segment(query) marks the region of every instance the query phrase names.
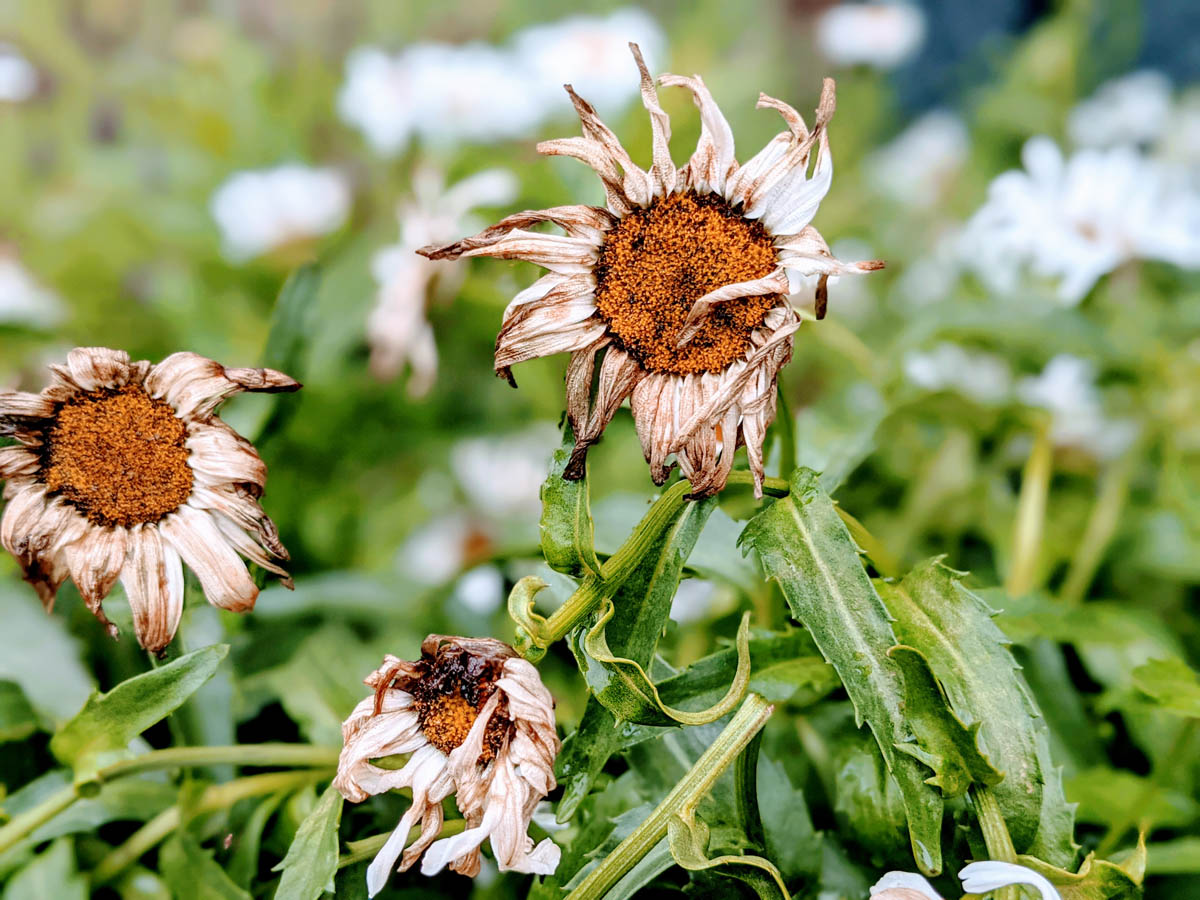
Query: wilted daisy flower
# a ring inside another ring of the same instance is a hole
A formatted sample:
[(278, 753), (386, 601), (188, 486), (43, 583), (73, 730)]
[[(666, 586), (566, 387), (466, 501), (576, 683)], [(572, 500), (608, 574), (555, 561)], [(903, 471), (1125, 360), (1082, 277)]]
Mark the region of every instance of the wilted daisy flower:
[(1073, 143), (1082, 146), (1106, 147), (1124, 144), (1153, 144), (1164, 134), (1172, 112), (1172, 83), (1164, 73), (1151, 70), (1141, 70), (1104, 83), (1092, 96), (1078, 104), (1069, 115), (1068, 130)]
[(0, 42), (0, 102), (20, 103), (30, 99), (36, 92), (38, 79), (37, 70), (12, 44)]
[(1138, 429), (1133, 421), (1112, 419), (1105, 415), (1099, 390), (1096, 385), (1095, 365), (1087, 360), (1067, 354), (1060, 354), (1051, 360), (1040, 375), (1022, 378), (1017, 386), (1018, 396), (1025, 405), (1046, 409), (1051, 415), (1050, 437), (1055, 445), (1083, 450), (1100, 459), (1109, 459), (1120, 456), (1136, 437)]
[(868, 176), (878, 190), (904, 205), (924, 209), (933, 207), (942, 199), (949, 185), (965, 163), (969, 150), (968, 131), (960, 117), (946, 110), (936, 110), (925, 114), (892, 141), (868, 158)]
[[(424, 852), (421, 873), (432, 876), (448, 864), (452, 870), (471, 877), (480, 872), (480, 844), (489, 839), (499, 870), (550, 875), (558, 865), (561, 850), (548, 838), (535, 847), (527, 832), (537, 804), (556, 786), (552, 765), (561, 746), (555, 729), (554, 702), (534, 667), (501, 641), (432, 635), (422, 643), (420, 660), (411, 663), (388, 655), (379, 669), (364, 680), (374, 693), (359, 704), (343, 725), (344, 744), (334, 785), (352, 803), (398, 788), (411, 788), (413, 802), (367, 871), (368, 892), (373, 896), (383, 888), (398, 858), (398, 871), (408, 870)], [(443, 824), (442, 801), (453, 794), (468, 828), (457, 835), (436, 841)], [(412, 754), (401, 769), (374, 766), (370, 760), (399, 754)], [(410, 828), (419, 823), (422, 831), (415, 842), (405, 850)]]
[(926, 31), (925, 15), (918, 6), (902, 2), (880, 2), (876, 3), (844, 3), (832, 6), (820, 15), (816, 24), (816, 33), (819, 49), (830, 62), (839, 65), (867, 65), (883, 69), (894, 68), (914, 56), (924, 42)]
[(0, 321), (42, 327), (56, 324), (62, 319), (64, 311), (62, 302), (58, 296), (38, 283), (32, 276), (15, 258), (6, 255), (0, 246)]
[(468, 214), (477, 206), (494, 206), (510, 204), (516, 193), (516, 181), (510, 173), (495, 168), (477, 174), (446, 188), (442, 172), (425, 167), (413, 177), (413, 198), (399, 206), (400, 242), (377, 253), (371, 267), (380, 287), (376, 305), (367, 322), (371, 370), (378, 378), (394, 378), (407, 363), (412, 369), (407, 391), (413, 396), (422, 396), (433, 386), (437, 371), (437, 346), (427, 312), (433, 281), (440, 280), (444, 293), (452, 294), (459, 280), (458, 267), (422, 258), (414, 251), (429, 243), (450, 240), (475, 222)]
[[(828, 276), (880, 268), (881, 262), (842, 263), (832, 257), (823, 238), (809, 224), (831, 182), (832, 170), (826, 127), (834, 109), (834, 82), (826, 80), (812, 132), (791, 106), (762, 95), (758, 106), (777, 109), (789, 127), (742, 167), (735, 161), (732, 131), (700, 78), (663, 75), (662, 84), (690, 89), (701, 112), (700, 143), (688, 164), (677, 170), (668, 152), (670, 125), (636, 45), (631, 45), (640, 71), (643, 102), (650, 114), (654, 149), (651, 169), (638, 168), (589, 103), (567, 88), (582, 122), (584, 136), (539, 143), (542, 154), (575, 156), (596, 170), (607, 193), (607, 207), (571, 206), (518, 213), (469, 239), (420, 251), (432, 259), (486, 256), (528, 260), (551, 271), (512, 300), (505, 313), (495, 355), (496, 372), (511, 379), (510, 367), (528, 359), (568, 351), (567, 410), (577, 443), (565, 477), (581, 477), (587, 448), (598, 439), (627, 396), (654, 482), (664, 483), (673, 453), (697, 497), (723, 488), (738, 444), (745, 443), (756, 482), (761, 482), (763, 433), (774, 417), (776, 372), (790, 359), (792, 335), (801, 322), (785, 297), (806, 275), (820, 278), (817, 307), (824, 307), (824, 281)], [(565, 236), (527, 230), (546, 221), (565, 229)], [(597, 395), (591, 399), (592, 378), (601, 351)]]
[(1130, 259), (1157, 259), (1188, 268), (1200, 267), (1200, 196), (1177, 172), (1129, 147), (1079, 151), (1067, 161), (1051, 139), (1037, 136), (1026, 143), (1021, 156), (1026, 169), (1006, 172), (991, 182), (987, 202), (975, 214), (965, 230), (962, 251), (966, 260), (997, 290), (1014, 291), (1021, 266), (1028, 265), (1036, 274), (1057, 280), (1062, 303), (1073, 305), (1081, 301), (1099, 278)]
[(222, 234), (224, 251), (231, 260), (243, 261), (290, 244), (320, 237), (336, 229), (346, 220), (350, 207), (351, 197), (349, 185), (340, 173), (330, 168), (314, 168), (297, 164), (288, 164), (269, 169), (238, 172), (225, 181), (212, 196), (210, 210)]
[(547, 109), (554, 108), (560, 96), (557, 92), (563, 83), (569, 83), (602, 113), (616, 113), (638, 94), (636, 83), (628, 77), (628, 42), (638, 43), (651, 69), (661, 61), (666, 42), (662, 30), (650, 16), (640, 9), (624, 8), (605, 16), (575, 16), (551, 23), (529, 27), (514, 35), (512, 45), (515, 58), (529, 70), (531, 88), (546, 93)]
[(62, 365), (51, 366), (53, 382), (40, 393), (0, 392), (0, 431), (20, 444), (0, 449), (0, 477), (7, 479), (0, 543), (15, 556), (48, 609), (65, 578), (71, 577), (88, 607), (115, 637), (116, 629), (104, 615), (101, 603), (119, 578), (129, 599), (138, 642), (149, 651), (160, 652), (173, 638), (183, 607), (183, 562), (194, 570), (210, 603), (239, 613), (252, 608), (259, 592), (239, 554), (291, 583), (276, 561), (288, 559), (275, 527), (258, 504), (268, 474), (254, 447), (215, 415), (216, 406), (237, 392), (291, 392), (301, 385), (272, 369), (228, 368), (190, 352), (175, 353), (159, 363), (131, 362), (127, 353), (103, 348), (76, 348)]

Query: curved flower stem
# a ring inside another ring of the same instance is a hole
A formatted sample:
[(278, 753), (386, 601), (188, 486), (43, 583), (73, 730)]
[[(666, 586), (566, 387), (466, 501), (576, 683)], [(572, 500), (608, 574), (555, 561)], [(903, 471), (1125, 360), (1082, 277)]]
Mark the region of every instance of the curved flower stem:
[[(208, 787), (188, 810), (192, 814), (199, 814), (227, 808), (242, 799), (296, 789), (331, 776), (332, 769), (322, 768), (248, 776), (227, 783)], [(92, 886), (96, 887), (110, 882), (126, 868), (178, 828), (182, 821), (182, 808), (177, 805), (165, 810), (146, 823), (121, 845), (104, 857), (92, 872)]]
[(762, 728), (773, 711), (773, 706), (758, 694), (750, 693), (721, 733), (665, 798), (636, 829), (617, 846), (568, 896), (565, 900), (599, 900), (660, 841), (667, 836), (669, 820), (693, 808), (709, 791), (720, 776), (737, 758)]
[[(356, 841), (347, 841), (347, 852), (340, 855), (336, 866), (340, 869), (374, 857), (384, 845), (392, 833), (386, 832)], [(466, 829), (466, 822), (463, 818), (445, 822), (438, 838), (444, 838), (459, 834)], [(421, 826), (413, 826), (405, 842), (406, 847), (420, 836)]]
[[(1015, 863), (1017, 855), (1006, 824), (995, 796), (988, 787), (981, 785), (971, 785), (970, 792), (990, 860)], [(1020, 896), (1016, 887), (999, 888), (995, 893), (996, 900), (1016, 900)]]
[(72, 805), (79, 796), (74, 785), (67, 785), (30, 809), (16, 816), (0, 829), (0, 855), (5, 852), (25, 837)]
[(151, 751), (131, 759), (121, 760), (101, 769), (87, 781), (67, 786), (31, 809), (15, 817), (0, 829), (0, 854), (5, 851), (81, 798), (95, 793), (103, 782), (148, 771), (232, 763), (239, 766), (330, 768), (336, 767), (339, 752), (337, 748), (277, 743), (207, 747), (180, 747)]
[(1083, 535), (1073, 557), (1059, 593), (1060, 598), (1065, 604), (1076, 605), (1083, 601), (1109, 544), (1116, 533), (1129, 492), (1134, 460), (1141, 457), (1128, 453), (1119, 460), (1101, 477), (1098, 494)]

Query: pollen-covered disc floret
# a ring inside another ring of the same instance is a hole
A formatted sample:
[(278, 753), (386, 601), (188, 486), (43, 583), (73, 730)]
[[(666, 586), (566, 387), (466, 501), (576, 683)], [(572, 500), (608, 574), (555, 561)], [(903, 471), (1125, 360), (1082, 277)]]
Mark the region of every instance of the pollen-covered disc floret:
[[(792, 336), (801, 321), (786, 298), (807, 291), (821, 317), (829, 277), (881, 268), (879, 261), (844, 263), (836, 260), (810, 223), (833, 178), (827, 127), (834, 110), (834, 84), (826, 78), (812, 131), (791, 106), (761, 94), (758, 106), (778, 110), (788, 128), (742, 166), (736, 161), (732, 131), (700, 77), (660, 76), (659, 83), (689, 89), (700, 112), (701, 136), (688, 164), (677, 170), (669, 154), (670, 125), (637, 47), (631, 44), (653, 135), (653, 163), (647, 171), (636, 165), (590, 104), (566, 87), (582, 123), (583, 136), (540, 143), (540, 153), (577, 157), (597, 172), (607, 195), (606, 207), (568, 206), (514, 214), (475, 236), (450, 245), (421, 248), (430, 260), (482, 256), (528, 260), (550, 270), (508, 306), (496, 345), (495, 370), (511, 380), (510, 367), (528, 359), (568, 351), (567, 410), (576, 439), (575, 453), (563, 476), (581, 477), (587, 448), (599, 438), (620, 405), (628, 398), (652, 478), (660, 485), (677, 462), (696, 496), (710, 495), (725, 485), (737, 447), (744, 443), (759, 495), (763, 473), (762, 449), (766, 427), (774, 419), (776, 376), (791, 355)], [(560, 226), (562, 235), (530, 230), (542, 222)]]
[(7, 480), (3, 496), (8, 500), (0, 525), (0, 543), (15, 556), (48, 609), (65, 578), (72, 577), (89, 609), (116, 635), (101, 605), (118, 578), (128, 594), (139, 644), (157, 653), (172, 639), (183, 608), (183, 562), (195, 571), (210, 603), (240, 612), (252, 607), (259, 591), (242, 560), (243, 556), (290, 582), (276, 561), (288, 559), (274, 526), (259, 505), (267, 470), (253, 447), (214, 415), (219, 402), (240, 391), (288, 392), (300, 387), (293, 379), (271, 369), (233, 369), (192, 353), (176, 353), (156, 365), (131, 361), (127, 353), (101, 348), (76, 348), (62, 365), (51, 366), (53, 382), (39, 394), (0, 392), (0, 431), (20, 443), (0, 450), (0, 477)]
[[(374, 692), (360, 703), (343, 725), (344, 744), (334, 785), (352, 803), (397, 788), (411, 788), (413, 802), (367, 871), (368, 889), (372, 896), (382, 889), (393, 867), (405, 872), (424, 853), (421, 871), (432, 875), (446, 866), (469, 877), (479, 873), (481, 843), (489, 840), (500, 871), (548, 874), (556, 869), (561, 851), (549, 838), (534, 846), (527, 832), (536, 805), (555, 787), (553, 764), (560, 747), (555, 728), (554, 703), (534, 667), (501, 641), (432, 635), (423, 642), (420, 660), (409, 662), (390, 656), (364, 681)], [(468, 827), (460, 834), (437, 840), (443, 824), (442, 801), (453, 794)], [(411, 754), (400, 769), (377, 765), (373, 759)], [(421, 833), (412, 845), (405, 847), (410, 829), (420, 823)]]

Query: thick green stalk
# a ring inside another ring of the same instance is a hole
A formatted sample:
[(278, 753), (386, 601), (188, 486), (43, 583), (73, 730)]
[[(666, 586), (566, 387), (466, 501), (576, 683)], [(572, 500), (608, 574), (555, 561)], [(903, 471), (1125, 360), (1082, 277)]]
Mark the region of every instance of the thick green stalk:
[(1005, 588), (1009, 596), (1021, 596), (1036, 587), (1037, 571), (1045, 521), (1045, 513), (1053, 460), (1053, 449), (1047, 433), (1043, 428), (1035, 436), (1033, 448), (1023, 470), (1012, 544), (1011, 556)]
[(1097, 498), (1061, 589), (1060, 598), (1063, 602), (1074, 605), (1083, 601), (1109, 544), (1117, 530), (1127, 498), (1135, 455), (1130, 453), (1116, 463), (1101, 479)]
[(565, 900), (599, 900), (659, 842), (666, 836), (671, 818), (691, 809), (706, 795), (720, 776), (737, 758), (761, 729), (774, 709), (763, 697), (751, 692), (721, 733), (653, 812), (598, 865)]
[(32, 808), (16, 816), (0, 829), (0, 854), (2, 854), (28, 835), (73, 804), (79, 796), (73, 785), (67, 785)]
[[(324, 768), (255, 775), (208, 787), (188, 810), (192, 815), (229, 808), (242, 799), (297, 789), (310, 783), (330, 777), (332, 770)], [(145, 824), (121, 845), (104, 857), (92, 872), (93, 888), (110, 882), (125, 869), (178, 828), (182, 820), (182, 808), (177, 805), (165, 810)]]
[(213, 747), (195, 746), (177, 747), (154, 751), (126, 760), (119, 761), (99, 770), (97, 777), (101, 781), (153, 770), (195, 767), (219, 764), (234, 764), (238, 766), (273, 767), (336, 767), (340, 749), (300, 744), (264, 743)]
[[(997, 800), (988, 787), (976, 784), (969, 788), (990, 860), (1015, 863), (1017, 854)], [(999, 888), (995, 893), (996, 900), (1019, 900), (1019, 888), (1013, 887)]]

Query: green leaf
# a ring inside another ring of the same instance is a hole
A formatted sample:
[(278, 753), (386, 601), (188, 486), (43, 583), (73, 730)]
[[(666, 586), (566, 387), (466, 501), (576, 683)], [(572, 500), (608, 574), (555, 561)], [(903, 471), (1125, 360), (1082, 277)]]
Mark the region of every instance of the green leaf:
[(944, 801), (927, 781), (929, 770), (914, 758), (894, 748), (917, 741), (904, 713), (905, 692), (902, 667), (886, 654), (897, 643), (888, 614), (859, 559), (858, 551), (832, 502), (819, 486), (817, 474), (808, 469), (799, 469), (791, 476), (790, 493), (749, 521), (740, 543), (757, 551), (768, 576), (778, 581), (793, 616), (808, 628), (826, 660), (834, 666), (854, 705), (858, 723), (867, 722), (903, 795), (914, 858), (924, 874), (937, 875), (941, 869), (940, 835)]
[(995, 785), (1005, 777), (991, 765), (978, 746), (979, 721), (967, 726), (952, 711), (924, 656), (913, 648), (901, 645), (891, 649), (888, 654), (900, 664), (904, 672), (907, 717), (910, 725), (917, 736), (918, 744), (898, 744), (896, 749), (909, 754), (929, 766), (936, 774), (926, 782), (939, 788), (945, 798), (962, 797), (972, 784)]
[(257, 875), (262, 836), (268, 822), (287, 795), (283, 793), (277, 793), (267, 797), (255, 805), (251, 813), (237, 829), (231, 855), (225, 867), (228, 875), (239, 886), (249, 889), (252, 879)]
[(1128, 859), (1121, 863), (1095, 859), (1095, 853), (1088, 854), (1076, 873), (1053, 866), (1035, 857), (1022, 855), (1017, 857), (1017, 862), (1044, 876), (1055, 886), (1063, 900), (1142, 900), (1142, 885), (1146, 873), (1147, 853), (1144, 833), (1139, 836), (1138, 845)]
[(737, 866), (748, 866), (757, 869), (764, 877), (743, 878), (741, 873), (721, 872), (749, 883), (761, 900), (789, 900), (790, 895), (777, 868), (768, 860), (752, 855), (722, 855), (712, 858), (707, 857), (709, 834), (708, 826), (701, 820), (697, 819), (690, 810), (683, 815), (673, 816), (668, 823), (668, 839), (671, 855), (679, 865), (690, 871), (698, 871)]
[(91, 777), (97, 768), (116, 759), (129, 756), (127, 748), (132, 739), (167, 716), (211, 678), (228, 652), (228, 645), (216, 645), (192, 652), (164, 666), (126, 680), (105, 694), (93, 693), (76, 716), (62, 727), (50, 742), (50, 749), (58, 760), (74, 769), (77, 782)]
[(0, 743), (23, 740), (39, 729), (37, 716), (18, 683), (8, 680), (0, 680)]
[(1200, 875), (1200, 836), (1188, 836), (1169, 841), (1153, 843), (1147, 846), (1146, 870), (1148, 874), (1157, 876), (1166, 875)]
[(959, 722), (978, 730), (979, 747), (987, 759), (1005, 778), (992, 789), (1018, 851), (1036, 854), (1057, 865), (1071, 866), (1076, 858), (1073, 806), (1067, 803), (1061, 788), (1061, 775), (1050, 759), (1045, 724), (1008, 648), (1009, 641), (992, 620), (994, 613), (981, 598), (963, 586), (958, 573), (931, 559), (918, 566), (898, 583), (880, 583), (879, 593), (894, 619), (893, 628), (900, 640), (920, 652), (949, 701), (950, 709)]
[(803, 790), (792, 783), (783, 764), (764, 755), (760, 757), (758, 768), (758, 798), (760, 815), (763, 823), (766, 855), (775, 863), (787, 880), (816, 877), (820, 870), (822, 837), (814, 828)]
[(301, 824), (283, 860), (271, 870), (284, 872), (275, 896), (291, 900), (317, 900), (324, 892), (333, 892), (339, 852), (338, 833), (344, 797), (331, 784), (322, 795), (317, 805)]
[(1081, 821), (1123, 831), (1135, 822), (1157, 828), (1184, 827), (1191, 823), (1200, 812), (1200, 804), (1190, 795), (1186, 786), (1161, 783), (1126, 770), (1097, 766), (1074, 775), (1066, 781), (1070, 795), (1078, 805), (1078, 816)]
[(186, 831), (178, 831), (174, 836), (163, 844), (159, 852), (159, 862), (160, 872), (176, 897), (186, 897), (190, 900), (252, 900), (252, 896), (232, 882), (218, 863)]
[(13, 876), (3, 891), (2, 900), (82, 900), (88, 897), (87, 881), (77, 873), (73, 842), (64, 838), (56, 841)]
[(1194, 670), (1181, 660), (1172, 658), (1151, 660), (1135, 669), (1132, 674), (1134, 684), (1136, 688), (1153, 699), (1166, 712), (1193, 718), (1200, 718), (1200, 678)]
[(540, 490), (543, 509), (540, 522), (541, 544), (546, 563), (555, 570), (577, 578), (600, 574), (601, 567), (594, 548), (594, 527), (590, 509), (588, 479), (585, 466), (584, 476), (577, 480), (567, 480), (562, 477), (574, 447), (574, 435), (569, 423), (564, 423), (562, 446), (554, 452), (549, 473)]

